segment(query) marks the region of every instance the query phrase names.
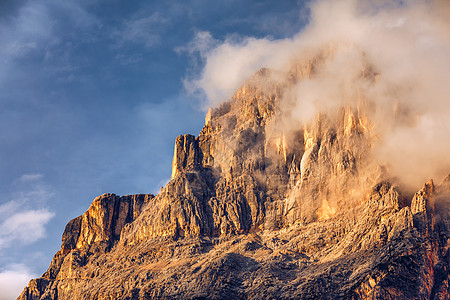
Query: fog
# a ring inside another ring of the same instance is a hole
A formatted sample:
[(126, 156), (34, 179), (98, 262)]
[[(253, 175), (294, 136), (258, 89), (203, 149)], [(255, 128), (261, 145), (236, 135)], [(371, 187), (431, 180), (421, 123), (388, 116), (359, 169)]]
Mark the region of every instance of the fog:
[(450, 4), (444, 1), (360, 1), (352, 0), (326, 1), (311, 2), (309, 23), (291, 38), (276, 40), (269, 38), (229, 38), (222, 41), (213, 40), (210, 35), (203, 33), (196, 38), (205, 64), (200, 77), (189, 80), (187, 85), (190, 89), (204, 94), (208, 106), (215, 107), (232, 96), (238, 87), (257, 70), (263, 67), (290, 73), (295, 65), (319, 59), (313, 71), (286, 91), (284, 101), (290, 102), (289, 110), (292, 120), (283, 122), (294, 126), (311, 121), (319, 112), (332, 112), (344, 106), (354, 106), (363, 101), (374, 103), (374, 109), (370, 111), (371, 127), (379, 142), (373, 150), (378, 163), (387, 166), (391, 174), (399, 178), (405, 185), (418, 188), (430, 178), (440, 181), (450, 170), (450, 138), (450, 82)]

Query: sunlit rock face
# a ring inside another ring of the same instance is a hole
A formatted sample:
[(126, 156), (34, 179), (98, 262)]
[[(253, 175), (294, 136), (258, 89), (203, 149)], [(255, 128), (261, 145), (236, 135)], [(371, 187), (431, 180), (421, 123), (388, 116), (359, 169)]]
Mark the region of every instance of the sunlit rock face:
[[(106, 194), (96, 198), (86, 213), (69, 222), (63, 235), (61, 251), (57, 252), (48, 270), (41, 278), (32, 280), (18, 299), (146, 299), (163, 298), (198, 299), (202, 298), (225, 299), (447, 299), (449, 290), (449, 247), (450, 223), (449, 219), (450, 179), (437, 186), (431, 180), (414, 195), (402, 188), (376, 160), (373, 151), (380, 139), (373, 116), (376, 105), (357, 93), (351, 94), (347, 105), (323, 111), (308, 119), (297, 120), (293, 108), (291, 89), (299, 82), (314, 75), (327, 55), (322, 55), (294, 65), (285, 73), (262, 69), (246, 82), (229, 101), (208, 112), (204, 127), (198, 136), (184, 135), (176, 137), (171, 180), (158, 195), (137, 195), (120, 197), (112, 194)], [(376, 84), (378, 75), (368, 67), (362, 70), (359, 78), (368, 84)]]

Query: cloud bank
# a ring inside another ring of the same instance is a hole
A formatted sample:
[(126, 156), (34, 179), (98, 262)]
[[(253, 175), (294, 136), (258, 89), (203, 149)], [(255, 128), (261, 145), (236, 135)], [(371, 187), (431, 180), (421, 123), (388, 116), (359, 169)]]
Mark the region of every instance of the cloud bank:
[[(318, 58), (323, 60), (314, 71), (314, 75), (301, 80), (286, 93), (294, 103), (292, 112), (299, 122), (309, 122), (318, 112), (332, 111), (342, 106), (350, 105), (361, 97), (375, 104), (376, 109), (372, 118), (381, 143), (375, 150), (379, 162), (388, 166), (392, 174), (405, 183), (417, 187), (430, 178), (439, 180), (450, 171), (450, 160), (448, 156), (450, 125), (450, 86), (447, 82), (450, 77), (450, 28), (449, 3), (444, 1), (364, 1), (350, 0), (328, 1), (314, 1), (311, 6), (310, 22), (304, 29), (291, 38), (282, 40), (246, 38), (229, 38), (219, 44), (205, 33), (197, 37), (199, 47), (192, 51), (199, 51), (204, 60), (204, 67), (200, 77), (188, 80), (188, 89), (202, 93), (210, 106), (215, 106), (231, 97), (238, 87), (257, 70), (263, 67), (289, 72), (294, 64)], [(215, 43), (210, 47), (205, 46), (212, 39)], [(371, 76), (360, 76), (369, 72)], [(372, 77), (372, 81), (363, 77)]]

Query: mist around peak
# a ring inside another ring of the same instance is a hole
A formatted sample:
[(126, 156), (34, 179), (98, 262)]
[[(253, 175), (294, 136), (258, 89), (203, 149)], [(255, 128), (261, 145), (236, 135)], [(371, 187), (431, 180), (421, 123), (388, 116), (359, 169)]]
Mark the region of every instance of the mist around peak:
[(385, 166), (392, 177), (397, 177), (406, 188), (415, 190), (432, 177), (439, 181), (450, 171), (450, 159), (448, 155), (450, 124), (448, 116), (450, 109), (450, 85), (446, 82), (450, 76), (450, 31), (449, 4), (444, 1), (374, 1), (368, 2), (353, 0), (327, 1), (312, 1), (310, 8), (309, 24), (291, 38), (276, 40), (269, 38), (228, 38), (221, 42), (203, 32), (197, 36), (197, 48), (204, 60), (204, 67), (200, 77), (187, 79), (186, 86), (190, 91), (204, 94), (207, 106), (215, 107), (232, 96), (236, 90), (244, 81), (261, 68), (269, 68), (280, 86), (284, 87), (282, 102), (286, 112), (278, 125), (284, 132), (312, 122), (319, 113), (333, 115), (344, 107), (352, 107), (368, 118), (356, 120), (369, 130), (374, 140), (373, 159), (379, 164)]

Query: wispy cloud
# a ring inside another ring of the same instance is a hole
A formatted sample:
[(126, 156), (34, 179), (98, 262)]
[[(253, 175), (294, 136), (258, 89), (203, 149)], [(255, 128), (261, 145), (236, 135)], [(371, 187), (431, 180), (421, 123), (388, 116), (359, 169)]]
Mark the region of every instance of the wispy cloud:
[(13, 245), (23, 245), (32, 243), (44, 237), (46, 233), (45, 226), (55, 214), (44, 206), (47, 202), (54, 194), (50, 187), (45, 184), (43, 180), (44, 176), (38, 172), (33, 174), (24, 174), (19, 179), (14, 182), (14, 186), (19, 190), (7, 196), (8, 201), (0, 205), (0, 242), (0, 250), (7, 248)]
[(129, 65), (135, 64), (141, 62), (143, 59), (143, 55), (139, 53), (135, 53), (129, 54), (120, 53), (115, 56), (115, 59), (121, 63), (121, 64), (126, 66)]
[(26, 173), (13, 181), (10, 187), (13, 191), (7, 194), (1, 195), (0, 208), (0, 300), (7, 299), (15, 299), (26, 285), (30, 279), (38, 276), (31, 269), (30, 262), (34, 260), (40, 256), (39, 251), (28, 252), (27, 257), (15, 258), (15, 253), (10, 253), (12, 249), (19, 251), (23, 250), (25, 245), (32, 244), (46, 236), (48, 222), (54, 217), (55, 213), (50, 209), (46, 207), (50, 200), (54, 195), (53, 189), (45, 181), (44, 175), (40, 173)]
[(14, 242), (18, 242), (22, 244), (30, 244), (44, 237), (45, 237), (45, 226), (54, 215), (55, 214), (46, 209), (40, 209), (36, 210), (14, 211), (11, 216), (6, 218), (0, 225), (0, 249), (10, 246)]
[(23, 174), (19, 179), (20, 182), (32, 182), (43, 178), (43, 174), (38, 173), (35, 173), (31, 174)]
[(14, 15), (0, 20), (0, 86), (4, 85), (10, 93), (17, 86), (23, 86), (35, 82), (37, 78), (56, 76), (66, 78), (73, 74), (73, 70), (64, 70), (60, 65), (75, 65), (68, 57), (70, 53), (65, 40), (71, 35), (82, 36), (82, 41), (88, 43), (92, 37), (82, 34), (84, 30), (100, 25), (96, 18), (85, 9), (82, 5), (70, 2), (62, 2), (53, 0), (33, 1), (22, 1), (21, 6), (14, 11)]
[(197, 31), (193, 39), (185, 46), (178, 47), (174, 50), (178, 53), (186, 52), (190, 55), (200, 55), (204, 59), (206, 59), (211, 51), (221, 43), (219, 40), (213, 38), (210, 32), (206, 31)]
[(0, 29), (0, 52), (4, 65), (19, 59), (23, 58), (37, 51), (42, 50), (52, 37), (54, 23), (50, 15), (49, 7), (41, 2), (27, 2), (27, 4), (21, 7), (18, 11), (16, 17), (2, 22)]
[(162, 36), (162, 32), (166, 26), (170, 23), (169, 19), (156, 12), (149, 16), (143, 17), (136, 17), (126, 21), (117, 29), (112, 32), (111, 36), (116, 42), (119, 47), (129, 44), (139, 44), (144, 46), (150, 48), (160, 43)]

